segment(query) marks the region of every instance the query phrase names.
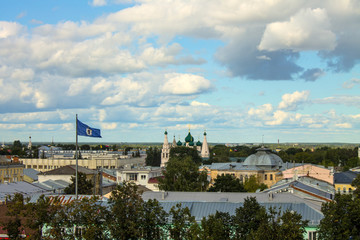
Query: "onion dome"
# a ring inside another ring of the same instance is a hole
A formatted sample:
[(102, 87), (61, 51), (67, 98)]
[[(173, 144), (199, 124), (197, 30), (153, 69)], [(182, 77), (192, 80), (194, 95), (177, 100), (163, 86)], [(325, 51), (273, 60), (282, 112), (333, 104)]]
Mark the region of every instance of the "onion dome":
[(180, 140), (177, 142), (177, 146), (182, 146), (182, 142)]
[(166, 136), (168, 133), (166, 129), (164, 133)]
[(189, 146), (194, 146), (194, 142), (192, 140), (190, 143), (189, 141)]
[(207, 134), (205, 130), (203, 135), (206, 136)]
[(258, 166), (275, 167), (279, 167), (283, 165), (283, 162), (281, 158), (277, 155), (271, 152), (271, 150), (267, 148), (262, 147), (255, 150), (258, 151), (254, 154), (253, 154), (246, 158), (243, 164), (244, 165), (253, 165)]
[(191, 134), (190, 131), (189, 132), (185, 139), (185, 142), (189, 143), (194, 141), (194, 139)]
[(202, 146), (202, 143), (199, 141), (197, 141), (196, 146)]

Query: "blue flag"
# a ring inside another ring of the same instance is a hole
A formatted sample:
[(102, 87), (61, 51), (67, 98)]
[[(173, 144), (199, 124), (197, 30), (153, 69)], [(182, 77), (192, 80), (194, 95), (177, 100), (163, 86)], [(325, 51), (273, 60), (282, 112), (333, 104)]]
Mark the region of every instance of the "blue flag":
[(100, 129), (92, 128), (78, 120), (77, 121), (77, 135), (90, 137), (94, 137), (101, 138), (101, 136)]

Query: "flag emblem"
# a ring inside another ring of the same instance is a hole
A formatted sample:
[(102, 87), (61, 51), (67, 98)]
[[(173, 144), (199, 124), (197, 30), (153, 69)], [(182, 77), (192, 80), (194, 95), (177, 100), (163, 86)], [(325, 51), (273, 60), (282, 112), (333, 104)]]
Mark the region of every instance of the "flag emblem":
[(77, 121), (77, 135), (81, 136), (94, 137), (101, 138), (101, 134), (100, 129), (92, 128), (78, 120)]

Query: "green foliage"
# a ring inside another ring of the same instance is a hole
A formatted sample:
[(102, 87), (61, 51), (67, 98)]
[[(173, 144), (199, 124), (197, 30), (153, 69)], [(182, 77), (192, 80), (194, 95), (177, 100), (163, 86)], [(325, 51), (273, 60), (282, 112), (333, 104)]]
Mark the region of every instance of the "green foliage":
[(267, 185), (263, 184), (264, 183), (260, 184), (256, 176), (255, 175), (251, 175), (246, 181), (245, 179), (244, 187), (247, 192), (256, 192), (256, 190), (260, 189), (260, 191), (261, 191), (267, 188)]
[(181, 204), (177, 204), (176, 207), (172, 207), (170, 211), (170, 215), (172, 220), (169, 229), (171, 239), (177, 240), (190, 239), (197, 239), (197, 237), (200, 233), (200, 228), (196, 222), (195, 217), (191, 215), (190, 211), (187, 207), (183, 208), (182, 209)]
[[(86, 178), (86, 174), (82, 173), (83, 172), (78, 172), (78, 194), (92, 194), (93, 192), (94, 185), (90, 179), (89, 180)], [(76, 178), (75, 174), (74, 176), (71, 177), (71, 179), (72, 183), (67, 187), (64, 189), (64, 193), (67, 194), (75, 194)]]
[(149, 200), (143, 203), (142, 213), (141, 226), (140, 226), (142, 238), (148, 240), (159, 239), (163, 239), (165, 236), (165, 231), (167, 228), (167, 214), (159, 204), (160, 203), (156, 200), (149, 199)]
[(246, 198), (244, 202), (243, 207), (236, 209), (236, 214), (234, 217), (235, 231), (235, 235), (236, 239), (247, 239), (248, 236), (259, 228), (261, 224), (265, 224), (267, 221), (268, 216), (267, 216), (265, 208), (263, 207), (257, 202), (255, 197), (249, 197), (251, 198)]
[(336, 194), (334, 201), (323, 204), (321, 211), (323, 212), (324, 216), (320, 223), (319, 228), (319, 239), (335, 240), (340, 239), (360, 239), (360, 199), (358, 198), (353, 199), (351, 195), (345, 195)]
[(161, 150), (155, 147), (153, 148), (151, 147), (146, 151), (147, 155), (145, 161), (147, 166), (155, 166), (159, 167), (161, 163)]
[(170, 153), (170, 159), (173, 158), (177, 158), (182, 159), (188, 157), (190, 157), (194, 163), (195, 162), (197, 164), (201, 164), (202, 162), (202, 160), (198, 153), (196, 149), (182, 146), (183, 147), (179, 147), (171, 148)]
[(20, 235), (22, 230), (23, 230), (23, 224), (21, 221), (21, 216), (23, 215), (25, 208), (25, 204), (28, 200), (29, 199), (24, 199), (23, 195), (19, 193), (15, 193), (14, 196), (9, 196), (6, 201), (8, 202), (7, 207), (7, 211), (6, 215), (10, 217), (7, 222), (3, 223), (2, 223), (4, 230), (6, 230), (10, 239), (21, 239)]
[(208, 190), (208, 192), (245, 192), (245, 190), (244, 186), (240, 181), (239, 179), (234, 177), (234, 176), (227, 174), (226, 175), (222, 174), (223, 175), (218, 175), (214, 182), (213, 186), (211, 186)]
[(139, 239), (141, 235), (142, 231), (139, 227), (142, 223), (142, 209), (143, 201), (141, 197), (137, 192), (137, 186), (129, 183), (123, 182), (123, 185), (118, 185), (116, 189), (113, 191), (109, 201), (110, 209), (110, 213), (107, 217), (107, 225), (110, 232), (114, 239)]
[(206, 218), (204, 217), (201, 222), (201, 229), (202, 227), (201, 235), (200, 239), (213, 240), (224, 239), (222, 240), (232, 239), (233, 227), (233, 219), (228, 213), (218, 212), (217, 210), (216, 214), (210, 215)]
[(356, 198), (360, 199), (360, 174), (358, 174), (356, 178), (353, 181), (351, 185), (355, 187), (356, 188), (353, 193)]
[(167, 191), (205, 191), (208, 185), (207, 175), (206, 172), (199, 172), (198, 164), (195, 163), (190, 156), (182, 158), (178, 157), (171, 157), (167, 164), (164, 173), (164, 178), (159, 178), (159, 189)]

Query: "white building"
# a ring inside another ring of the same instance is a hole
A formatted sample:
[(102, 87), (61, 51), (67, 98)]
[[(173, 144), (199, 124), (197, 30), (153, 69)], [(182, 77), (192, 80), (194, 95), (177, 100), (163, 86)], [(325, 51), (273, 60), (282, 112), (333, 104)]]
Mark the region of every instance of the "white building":
[(159, 190), (156, 178), (162, 176), (162, 169), (158, 167), (145, 167), (143, 168), (133, 168), (117, 170), (117, 183), (122, 183), (123, 181), (135, 183), (136, 185), (140, 185), (145, 187), (153, 191), (159, 191)]

